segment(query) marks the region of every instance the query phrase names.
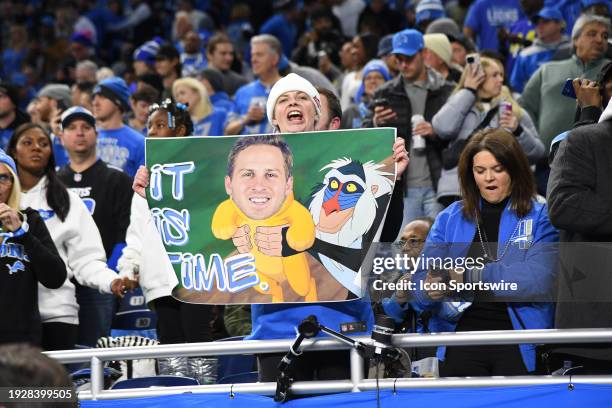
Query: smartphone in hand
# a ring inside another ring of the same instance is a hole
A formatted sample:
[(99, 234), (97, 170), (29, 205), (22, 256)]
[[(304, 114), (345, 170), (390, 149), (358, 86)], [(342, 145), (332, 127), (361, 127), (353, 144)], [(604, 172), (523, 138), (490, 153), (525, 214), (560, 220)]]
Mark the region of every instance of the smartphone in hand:
[(575, 99), (577, 98), (573, 85), (573, 80), (574, 79), (571, 78), (567, 79), (562, 89), (561, 94), (567, 97)]
[(481, 70), (482, 72), (482, 67), (480, 57), (481, 56), (477, 53), (473, 53), (466, 56), (466, 61), (472, 70), (472, 74), (477, 75)]
[(385, 108), (383, 109), (389, 108), (389, 101), (385, 98), (378, 98), (373, 101), (373, 106), (376, 107), (381, 106), (379, 107)]

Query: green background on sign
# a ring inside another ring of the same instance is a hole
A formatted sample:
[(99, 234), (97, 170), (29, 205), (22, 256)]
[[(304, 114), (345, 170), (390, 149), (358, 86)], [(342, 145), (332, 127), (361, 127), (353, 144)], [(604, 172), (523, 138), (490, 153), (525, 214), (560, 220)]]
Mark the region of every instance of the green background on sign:
[[(146, 138), (146, 166), (150, 169), (153, 164), (177, 163), (193, 161), (196, 167), (193, 173), (184, 175), (184, 200), (178, 201), (172, 197), (172, 177), (164, 175), (162, 179), (163, 198), (160, 202), (152, 200), (147, 188), (147, 199), (150, 208), (172, 208), (176, 210), (188, 209), (190, 214), (189, 242), (182, 246), (166, 246), (167, 252), (179, 252), (202, 253), (207, 262), (209, 254), (218, 253), (224, 256), (235, 249), (230, 240), (222, 241), (213, 237), (210, 226), (213, 214), (218, 205), (228, 197), (225, 191), (224, 183), (227, 167), (227, 156), (237, 137), (189, 137), (185, 138)], [(307, 202), (313, 187), (322, 182), (325, 172), (318, 171), (333, 160), (345, 157), (365, 162), (371, 160), (375, 162), (381, 162), (392, 155), (392, 147), (396, 129), (386, 128), (324, 132), (314, 132), (282, 135), (291, 148), (294, 158), (294, 195), (303, 204)], [(180, 283), (180, 265), (174, 265)]]

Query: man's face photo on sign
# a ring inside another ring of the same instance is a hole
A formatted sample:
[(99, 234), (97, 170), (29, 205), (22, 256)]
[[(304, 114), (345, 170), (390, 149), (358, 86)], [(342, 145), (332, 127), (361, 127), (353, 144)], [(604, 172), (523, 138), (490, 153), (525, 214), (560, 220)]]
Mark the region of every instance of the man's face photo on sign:
[(278, 212), (286, 198), (293, 188), (293, 178), (287, 174), (285, 161), (281, 150), (275, 146), (265, 145), (252, 145), (239, 152), (235, 157), (232, 174), (225, 177), (225, 188), (227, 193), (242, 212), (248, 217), (255, 220), (262, 220), (268, 218)]

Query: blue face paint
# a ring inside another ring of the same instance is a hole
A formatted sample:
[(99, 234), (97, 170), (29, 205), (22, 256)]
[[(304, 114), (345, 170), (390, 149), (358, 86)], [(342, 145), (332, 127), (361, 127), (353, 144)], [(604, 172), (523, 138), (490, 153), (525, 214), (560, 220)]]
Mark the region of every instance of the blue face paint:
[(360, 198), (362, 194), (362, 192), (356, 193), (347, 193), (341, 192), (338, 198), (339, 205), (342, 210), (348, 209), (354, 207)]
[[(349, 181), (345, 183), (340, 183), (337, 179), (333, 177), (329, 179), (329, 183), (324, 193), (324, 203), (334, 198), (337, 193), (338, 204), (341, 210), (348, 209), (354, 207), (364, 191), (362, 186), (352, 181)], [(341, 190), (338, 194), (339, 189)]]

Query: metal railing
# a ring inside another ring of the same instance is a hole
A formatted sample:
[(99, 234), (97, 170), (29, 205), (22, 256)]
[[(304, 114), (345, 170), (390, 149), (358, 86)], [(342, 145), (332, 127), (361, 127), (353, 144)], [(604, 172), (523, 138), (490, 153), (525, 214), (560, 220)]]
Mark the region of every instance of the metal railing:
[[(274, 395), (275, 383), (221, 384), (182, 387), (118, 390), (103, 390), (103, 361), (167, 357), (194, 356), (212, 356), (287, 352), (294, 339), (282, 340), (256, 340), (233, 342), (194, 343), (152, 346), (56, 351), (44, 353), (62, 363), (91, 363), (91, 390), (79, 393), (79, 399), (110, 399), (165, 395), (183, 393), (204, 393), (235, 392)], [(423, 347), (445, 345), (449, 346), (472, 345), (585, 343), (612, 343), (612, 329), (550, 329), (546, 330), (496, 331), (393, 335), (392, 345), (400, 347)], [(383, 379), (378, 382), (381, 389), (508, 386), (568, 383), (568, 377), (556, 376), (526, 376), (522, 377), (439, 378), (433, 379)], [(375, 380), (363, 380), (363, 359), (355, 349), (351, 349), (351, 380), (299, 382), (292, 384), (292, 392), (296, 394), (317, 394), (343, 392), (355, 392), (376, 389)], [(305, 339), (302, 346), (305, 351), (350, 349), (348, 345), (332, 338)], [(612, 384), (612, 376), (572, 376), (571, 381), (575, 383), (585, 382), (589, 383)], [(355, 337), (360, 341), (369, 343), (370, 337)]]

